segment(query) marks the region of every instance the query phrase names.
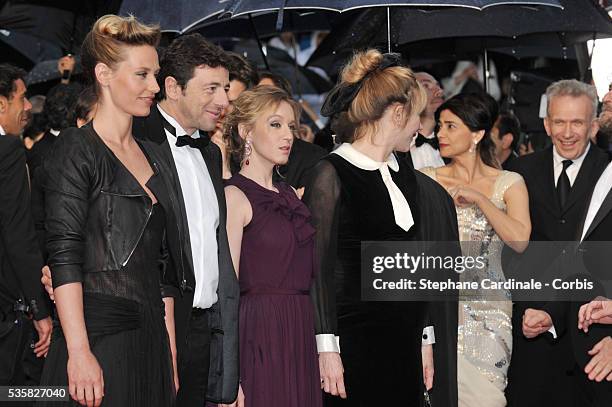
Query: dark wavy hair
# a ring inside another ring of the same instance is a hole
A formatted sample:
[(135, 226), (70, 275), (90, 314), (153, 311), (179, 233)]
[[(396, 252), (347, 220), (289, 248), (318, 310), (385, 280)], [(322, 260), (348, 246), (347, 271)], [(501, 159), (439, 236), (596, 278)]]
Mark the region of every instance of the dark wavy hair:
[(44, 113), (47, 118), (47, 123), (49, 127), (55, 130), (62, 130), (66, 128), (74, 126), (73, 116), (74, 108), (78, 99), (79, 95), (82, 90), (82, 86), (74, 82), (69, 84), (60, 84), (51, 89), (46, 96), (44, 107)]
[(94, 110), (97, 100), (94, 88), (92, 87), (85, 87), (79, 95), (73, 110), (72, 120), (71, 118), (72, 123), (76, 123), (77, 119), (87, 121), (90, 113)]
[(496, 126), (499, 131), (499, 136), (501, 137), (509, 133), (512, 135), (513, 139), (511, 146), (511, 150), (516, 150), (520, 137), (521, 133), (520, 122), (518, 118), (514, 114), (510, 112), (501, 112), (496, 123)]
[(13, 94), (16, 90), (16, 86), (15, 82), (20, 79), (25, 81), (26, 72), (22, 69), (10, 64), (4, 63), (0, 65), (0, 96), (5, 96), (9, 101), (13, 96)]
[(227, 53), (221, 48), (205, 40), (203, 36), (197, 33), (177, 37), (166, 49), (160, 59), (160, 70), (158, 74), (157, 79), (160, 90), (157, 94), (157, 99), (162, 100), (166, 98), (165, 89), (165, 82), (166, 78), (171, 77), (175, 79), (180, 87), (184, 89), (189, 80), (193, 78), (196, 68), (200, 66), (206, 66), (212, 68), (223, 67), (229, 70), (232, 65)]
[(488, 94), (482, 92), (480, 93), (467, 93), (459, 94), (446, 101), (437, 109), (435, 117), (437, 123), (439, 121), (440, 113), (447, 109), (460, 118), (465, 125), (473, 132), (484, 130), (485, 133), (481, 141), (478, 143), (477, 150), (483, 162), (487, 165), (496, 168), (501, 168), (494, 154), (494, 145), (490, 133), (498, 117), (499, 108), (497, 102)]
[(230, 81), (235, 80), (244, 84), (247, 89), (249, 89), (257, 85), (259, 81), (259, 76), (256, 69), (251, 62), (239, 54), (232, 52), (228, 52), (227, 54), (231, 63), (229, 71), (229, 77)]

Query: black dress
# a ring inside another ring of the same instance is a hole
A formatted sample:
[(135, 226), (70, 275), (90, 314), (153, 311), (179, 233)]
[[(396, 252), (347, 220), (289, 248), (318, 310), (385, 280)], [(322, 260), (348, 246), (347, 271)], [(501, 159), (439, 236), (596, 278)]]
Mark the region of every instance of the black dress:
[[(152, 162), (144, 145), (140, 145), (154, 172), (146, 185), (160, 202), (154, 204), (135, 178), (103, 143), (90, 125), (80, 129), (70, 129), (56, 142), (57, 148), (44, 164), (47, 174), (45, 186), (49, 258), (54, 286), (78, 282), (83, 286), (83, 313), (90, 349), (102, 369), (104, 381), (104, 394), (102, 405), (107, 407), (144, 406), (164, 407), (173, 406), (175, 397), (172, 365), (162, 297), (171, 296), (164, 291), (167, 284), (176, 285), (168, 252), (167, 230), (174, 218), (167, 202), (167, 192), (156, 163)], [(56, 321), (41, 383), (48, 386), (68, 386), (67, 366), (68, 356), (66, 341), (60, 324)], [(45, 405), (79, 405), (71, 399), (70, 403), (49, 403)]]
[[(160, 293), (160, 281), (157, 263), (158, 259), (150, 254), (159, 252), (165, 228), (164, 209), (158, 204), (154, 204), (151, 216), (138, 246), (124, 269), (115, 272), (89, 273), (90, 280), (84, 282), (84, 313), (90, 347), (104, 374), (104, 391), (103, 406), (172, 406), (174, 398), (172, 368), (164, 317), (164, 306)], [(65, 339), (59, 326), (55, 326), (51, 347), (45, 365), (42, 382), (47, 385), (67, 385), (68, 380), (66, 368), (68, 357)], [(73, 401), (72, 405), (79, 405)]]
[(339, 336), (347, 399), (326, 395), (325, 406), (421, 405), (424, 391), (421, 358), (421, 332), (426, 325), (434, 325), (436, 337), (434, 351), (435, 373), (432, 406), (457, 406), (456, 372), (456, 303), (382, 302), (365, 302), (361, 300), (360, 249), (362, 241), (459, 241), (455, 211), (450, 197), (441, 187), (420, 173), (416, 173), (400, 160), (399, 171), (390, 171), (393, 180), (408, 201), (415, 223), (407, 232), (396, 225), (391, 200), (378, 170), (366, 170), (356, 166), (337, 154), (330, 154), (317, 165), (311, 186), (306, 186), (304, 200), (311, 210), (317, 232), (315, 249), (319, 270), (312, 293), (315, 304), (316, 334), (334, 334)]

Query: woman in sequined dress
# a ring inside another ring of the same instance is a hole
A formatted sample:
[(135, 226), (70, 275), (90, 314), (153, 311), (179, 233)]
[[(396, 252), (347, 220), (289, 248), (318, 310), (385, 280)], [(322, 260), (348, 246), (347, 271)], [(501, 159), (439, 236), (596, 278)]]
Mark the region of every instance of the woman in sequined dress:
[[(504, 244), (518, 252), (526, 249), (531, 230), (527, 190), (520, 174), (502, 170), (494, 157), (490, 132), (497, 115), (497, 105), (489, 96), (482, 94), (461, 94), (450, 99), (439, 108), (437, 114), (440, 129), (438, 134), (441, 155), (451, 159), (451, 164), (437, 169), (430, 167), (421, 170), (446, 188), (456, 204), (460, 238), (463, 256), (483, 256), (487, 259), (485, 267), (466, 270), (461, 276), (461, 281), (481, 281), (486, 278), (498, 283), (505, 281), (501, 263), (501, 255)], [(502, 407), (506, 405), (504, 392), (512, 349), (512, 304), (509, 292), (505, 290), (489, 291), (460, 292), (458, 336), (458, 380), (459, 406), (474, 407)]]

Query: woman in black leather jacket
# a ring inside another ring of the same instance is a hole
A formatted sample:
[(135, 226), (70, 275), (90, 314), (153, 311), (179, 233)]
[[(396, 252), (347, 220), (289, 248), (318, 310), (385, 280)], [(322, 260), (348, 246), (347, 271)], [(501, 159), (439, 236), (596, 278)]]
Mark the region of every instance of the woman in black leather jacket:
[(136, 141), (132, 136), (132, 116), (148, 116), (155, 94), (160, 90), (154, 77), (159, 67), (155, 47), (159, 41), (160, 29), (141, 24), (132, 17), (125, 18), (109, 15), (97, 21), (83, 43), (82, 56), (84, 74), (91, 77), (98, 99), (97, 111), (93, 122), (79, 129), (71, 128), (64, 131), (55, 144), (54, 152), (45, 163), (46, 224), (49, 259), (61, 329), (55, 329), (43, 376), (43, 385), (67, 385), (74, 404), (116, 406), (169, 406), (174, 404), (176, 383), (173, 379), (174, 329), (172, 295), (177, 292), (174, 273), (166, 245), (166, 226), (176, 225), (168, 201), (166, 186), (159, 175), (154, 153), (146, 143)]

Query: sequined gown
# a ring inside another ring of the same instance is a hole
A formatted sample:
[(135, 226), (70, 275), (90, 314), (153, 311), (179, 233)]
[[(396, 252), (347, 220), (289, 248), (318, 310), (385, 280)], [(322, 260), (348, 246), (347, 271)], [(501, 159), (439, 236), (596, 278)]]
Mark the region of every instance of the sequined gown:
[[(506, 290), (488, 291), (480, 291), (460, 292), (458, 322), (458, 373), (459, 405), (468, 407), (499, 407), (507, 405), (504, 392), (507, 383), (507, 375), (512, 349), (512, 305), (510, 292)], [(504, 244), (477, 205), (456, 208), (463, 256), (483, 256), (487, 260), (486, 267), (469, 269), (461, 274), (461, 281), (481, 281), (486, 278), (496, 283), (506, 281), (502, 268), (501, 257)], [(491, 202), (505, 212), (504, 192), (516, 182), (522, 182), (522, 178), (519, 174), (503, 170), (495, 182)], [(435, 168), (429, 167), (420, 170), (436, 181)]]

